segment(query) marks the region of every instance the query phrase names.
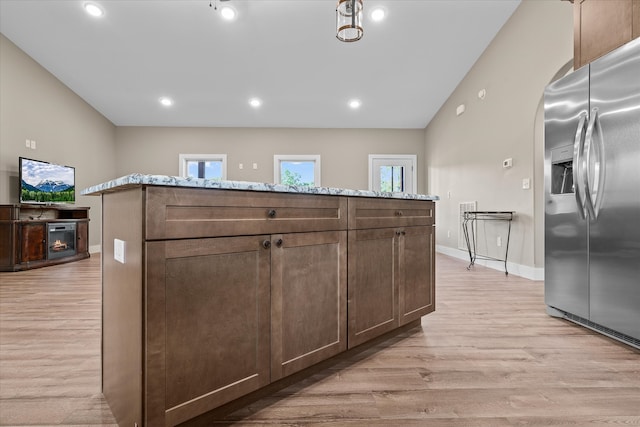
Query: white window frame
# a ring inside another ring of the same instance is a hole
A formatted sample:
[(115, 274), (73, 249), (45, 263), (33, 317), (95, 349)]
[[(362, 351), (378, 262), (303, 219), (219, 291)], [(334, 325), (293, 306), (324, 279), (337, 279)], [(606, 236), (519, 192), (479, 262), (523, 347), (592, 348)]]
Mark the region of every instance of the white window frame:
[(280, 166), (282, 161), (293, 162), (298, 161), (303, 162), (307, 162), (311, 161), (314, 162), (314, 187), (321, 187), (321, 155), (274, 155), (274, 183), (281, 184)]
[(373, 166), (374, 160), (383, 160), (388, 159), (392, 163), (395, 161), (411, 161), (411, 174), (407, 173), (405, 176), (405, 180), (409, 178), (411, 179), (411, 191), (406, 191), (406, 193), (417, 194), (417, 155), (405, 154), (371, 154), (368, 156), (369, 166), (369, 175), (368, 186), (370, 191), (377, 191), (373, 189), (374, 183), (374, 175), (375, 171)]
[(221, 176), (222, 174), (221, 180), (227, 180), (227, 154), (179, 154), (179, 176), (186, 178), (188, 172), (187, 163), (190, 161), (198, 161), (196, 162), (205, 161), (222, 161)]

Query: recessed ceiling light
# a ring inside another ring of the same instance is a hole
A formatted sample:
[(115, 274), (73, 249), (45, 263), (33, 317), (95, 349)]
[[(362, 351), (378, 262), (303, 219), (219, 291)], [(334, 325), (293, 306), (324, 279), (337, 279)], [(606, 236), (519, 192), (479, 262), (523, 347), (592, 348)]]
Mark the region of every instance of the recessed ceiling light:
[(352, 100), (350, 100), (349, 103), (350, 108), (355, 109), (359, 108), (361, 105), (362, 104), (360, 100), (354, 99)]
[(168, 107), (173, 105), (173, 101), (171, 98), (167, 97), (161, 97), (159, 100), (159, 101), (163, 106)]
[(83, 4), (85, 11), (90, 15), (96, 17), (100, 17), (104, 15), (104, 12), (101, 7), (94, 3), (88, 2), (87, 2)]
[(260, 99), (256, 98), (253, 98), (249, 100), (249, 103), (252, 107), (256, 108), (260, 106), (261, 106), (262, 102)]
[(225, 6), (221, 8), (221, 15), (224, 19), (229, 20), (233, 20), (236, 16), (236, 12), (232, 7), (228, 6)]
[(380, 8), (377, 8), (373, 9), (370, 15), (372, 20), (377, 22), (382, 21), (385, 17), (386, 13), (384, 9), (379, 7)]

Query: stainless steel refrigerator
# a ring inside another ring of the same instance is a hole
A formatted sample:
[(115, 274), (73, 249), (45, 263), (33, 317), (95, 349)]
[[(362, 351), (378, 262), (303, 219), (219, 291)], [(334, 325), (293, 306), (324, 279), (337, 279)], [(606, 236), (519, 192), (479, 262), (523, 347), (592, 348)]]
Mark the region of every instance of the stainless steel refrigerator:
[(565, 318), (640, 348), (640, 39), (636, 39), (549, 85), (545, 91), (545, 300), (548, 314)]

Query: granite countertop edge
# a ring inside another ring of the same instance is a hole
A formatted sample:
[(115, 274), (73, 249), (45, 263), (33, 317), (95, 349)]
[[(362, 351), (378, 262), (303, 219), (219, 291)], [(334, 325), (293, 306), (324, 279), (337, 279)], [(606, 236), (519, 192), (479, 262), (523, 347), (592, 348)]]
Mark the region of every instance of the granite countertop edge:
[(311, 187), (279, 184), (238, 181), (189, 178), (172, 176), (139, 174), (138, 173), (128, 175), (83, 189), (80, 194), (84, 196), (95, 195), (117, 191), (131, 187), (147, 185), (194, 188), (252, 191), (284, 193), (289, 193), (344, 196), (400, 199), (437, 201), (440, 197), (431, 195), (400, 193), (381, 192), (323, 187)]

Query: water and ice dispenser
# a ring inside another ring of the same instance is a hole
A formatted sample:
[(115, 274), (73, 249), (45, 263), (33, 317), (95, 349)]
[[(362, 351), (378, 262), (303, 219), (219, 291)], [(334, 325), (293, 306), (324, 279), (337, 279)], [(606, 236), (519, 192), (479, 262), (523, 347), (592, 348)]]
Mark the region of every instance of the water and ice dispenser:
[(574, 193), (573, 170), (573, 145), (568, 145), (551, 150), (551, 194), (559, 194)]

